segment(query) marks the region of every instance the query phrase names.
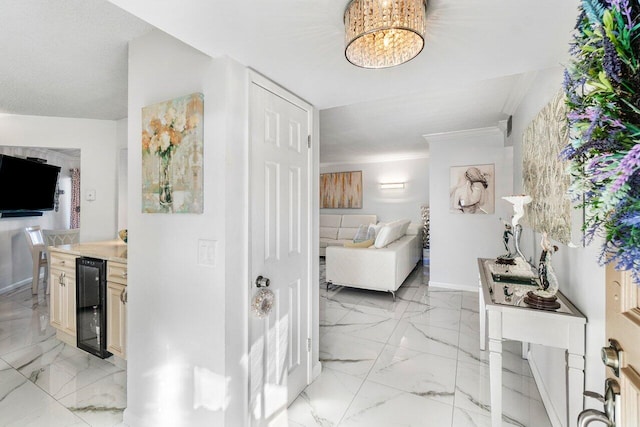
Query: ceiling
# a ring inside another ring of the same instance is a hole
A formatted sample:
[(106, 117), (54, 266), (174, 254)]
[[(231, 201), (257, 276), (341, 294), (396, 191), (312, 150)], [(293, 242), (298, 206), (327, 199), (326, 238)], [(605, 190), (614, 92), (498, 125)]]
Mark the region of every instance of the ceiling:
[(0, 113), (117, 120), (127, 116), (127, 54), (129, 41), (152, 30), (152, 26), (105, 1), (89, 0), (0, 0), (0, 55), (3, 59), (0, 68)]
[(519, 101), (513, 97), (523, 93), (523, 76), (545, 68), (562, 66), (566, 59), (571, 32), (577, 13), (577, 2), (550, 0), (431, 0), (428, 4), (426, 46), (417, 58), (401, 66), (382, 70), (364, 70), (351, 65), (345, 60), (342, 17), (347, 0), (190, 0), (179, 3), (167, 0), (60, 0), (53, 2), (45, 0), (0, 0), (3, 12), (1, 29), (3, 58), (11, 58), (0, 66), (0, 110), (11, 113), (116, 119), (126, 116), (126, 42), (156, 27), (212, 56), (227, 55), (281, 84), (320, 109), (321, 157), (322, 163), (426, 155), (426, 143), (420, 135), (491, 126), (511, 114)]

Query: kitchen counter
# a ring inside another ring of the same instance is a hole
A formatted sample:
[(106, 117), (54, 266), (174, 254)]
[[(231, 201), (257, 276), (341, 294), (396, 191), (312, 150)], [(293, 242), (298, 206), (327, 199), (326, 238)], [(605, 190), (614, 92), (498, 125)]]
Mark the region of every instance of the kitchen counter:
[(52, 252), (59, 252), (88, 257), (99, 258), (114, 262), (127, 263), (127, 245), (122, 241), (118, 239), (112, 240), (91, 242), (52, 246), (47, 249)]

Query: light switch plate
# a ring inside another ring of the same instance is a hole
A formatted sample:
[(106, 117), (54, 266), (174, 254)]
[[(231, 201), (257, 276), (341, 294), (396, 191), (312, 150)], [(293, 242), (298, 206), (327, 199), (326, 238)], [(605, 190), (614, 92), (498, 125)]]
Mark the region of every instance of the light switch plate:
[(206, 266), (215, 266), (216, 251), (217, 241), (211, 240), (200, 239), (198, 242), (198, 264)]
[(86, 200), (89, 201), (95, 201), (96, 199), (96, 190), (94, 189), (88, 189), (86, 193)]

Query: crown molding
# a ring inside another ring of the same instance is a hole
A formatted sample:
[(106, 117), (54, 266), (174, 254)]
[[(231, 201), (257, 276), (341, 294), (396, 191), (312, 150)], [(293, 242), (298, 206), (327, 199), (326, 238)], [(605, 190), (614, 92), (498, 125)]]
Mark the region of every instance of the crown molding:
[(475, 128), (463, 130), (421, 135), (428, 142), (436, 142), (456, 140), (461, 138), (486, 135), (488, 136), (492, 135), (499, 136), (499, 135), (504, 137), (505, 133), (497, 126), (490, 126), (492, 127)]

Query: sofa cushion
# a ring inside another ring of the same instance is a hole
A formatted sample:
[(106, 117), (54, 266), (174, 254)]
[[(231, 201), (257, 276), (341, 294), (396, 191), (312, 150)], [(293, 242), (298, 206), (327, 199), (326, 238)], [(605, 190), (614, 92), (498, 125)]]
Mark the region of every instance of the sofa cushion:
[(338, 229), (338, 237), (336, 237), (340, 240), (353, 240), (358, 230), (358, 228), (348, 228), (342, 227)]
[(328, 227), (339, 228), (341, 225), (342, 215), (330, 214), (321, 214), (319, 220), (319, 226), (322, 227)]
[(346, 214), (342, 216), (342, 220), (340, 226), (340, 227), (345, 228), (355, 228), (356, 230), (362, 224), (377, 223), (377, 215), (356, 215)]
[(322, 238), (337, 239), (338, 237), (338, 228), (330, 227), (320, 227), (319, 233), (319, 237)]
[(399, 231), (399, 235), (396, 237), (399, 238), (407, 234), (408, 228), (410, 224), (410, 220), (403, 220), (401, 223), (401, 227)]
[(408, 227), (408, 228), (406, 232), (407, 235), (417, 235), (421, 233), (422, 232), (422, 228), (421, 224), (417, 223), (411, 222)]

